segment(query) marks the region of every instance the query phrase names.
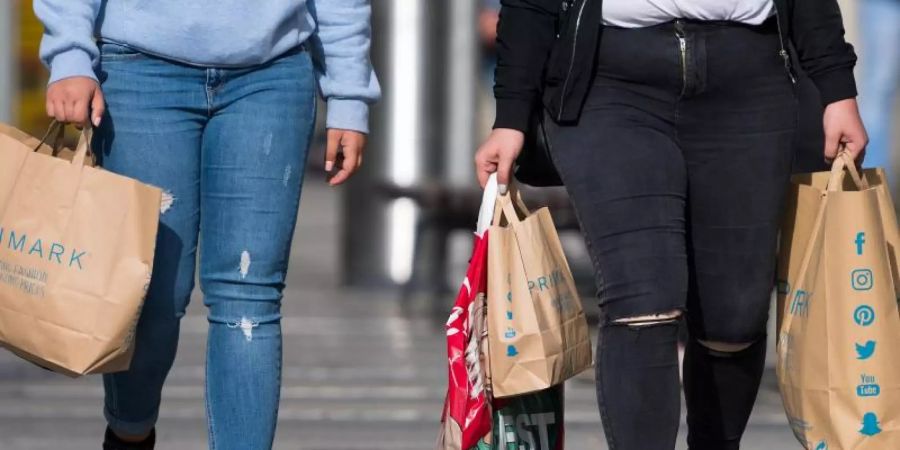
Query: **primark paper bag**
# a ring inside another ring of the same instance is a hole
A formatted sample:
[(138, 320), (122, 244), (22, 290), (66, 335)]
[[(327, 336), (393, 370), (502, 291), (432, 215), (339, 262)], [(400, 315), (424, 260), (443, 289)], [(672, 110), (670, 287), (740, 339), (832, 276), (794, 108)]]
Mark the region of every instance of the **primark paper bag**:
[(498, 398), (539, 391), (559, 384), (592, 366), (592, 353), (587, 323), (572, 275), (547, 207), (532, 213), (527, 210), (516, 191), (498, 197), (494, 220), (489, 232), (488, 267), (488, 339), (492, 394)]
[[(865, 170), (861, 178), (848, 154), (843, 154), (836, 160), (833, 171), (795, 176), (788, 199), (787, 215), (782, 232), (779, 269), (777, 372), (785, 408), (794, 433), (804, 447), (811, 450), (879, 450), (900, 448), (900, 317), (898, 313), (893, 248), (897, 242), (897, 223), (882, 169)], [(845, 167), (853, 177), (845, 180)]]
[(38, 140), (8, 126), (0, 126), (0, 345), (39, 365), (71, 376), (125, 370), (130, 363), (135, 329), (151, 274), (161, 195), (160, 190), (131, 179), (85, 165), (89, 153), (90, 129), (85, 130), (71, 160), (54, 157), (55, 152), (40, 144)]

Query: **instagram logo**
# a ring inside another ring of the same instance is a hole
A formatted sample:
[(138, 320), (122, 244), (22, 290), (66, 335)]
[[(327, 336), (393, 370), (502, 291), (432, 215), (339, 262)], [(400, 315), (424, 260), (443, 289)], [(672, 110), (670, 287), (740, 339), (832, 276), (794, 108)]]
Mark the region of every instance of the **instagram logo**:
[(851, 284), (854, 290), (861, 291), (865, 291), (870, 290), (873, 286), (873, 275), (871, 270), (867, 269), (855, 269), (851, 274)]

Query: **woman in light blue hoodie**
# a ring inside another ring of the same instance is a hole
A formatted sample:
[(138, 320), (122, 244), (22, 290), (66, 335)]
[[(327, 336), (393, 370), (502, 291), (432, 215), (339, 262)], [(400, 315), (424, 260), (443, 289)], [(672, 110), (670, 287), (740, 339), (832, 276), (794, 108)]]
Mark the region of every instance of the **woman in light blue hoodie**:
[(210, 448), (252, 450), (272, 448), (280, 390), (281, 348), (280, 305), (308, 147), (313, 132), (317, 87), (327, 101), (328, 142), (325, 165), (332, 185), (342, 184), (359, 167), (367, 133), (368, 105), (379, 97), (379, 86), (369, 60), (370, 30), (370, 0), (271, 0), (263, 4), (238, 0), (35, 0), (33, 8), (45, 27), (40, 56), (52, 72), (47, 94), (47, 114), (60, 121), (95, 126), (94, 151), (105, 168), (163, 188), (164, 193), (154, 272), (138, 329), (134, 357), (130, 371), (105, 376), (105, 415), (109, 425), (103, 449), (153, 449), (162, 387), (175, 355), (180, 323), (193, 288), (198, 245), (200, 241), (200, 281), (209, 318), (206, 392)]

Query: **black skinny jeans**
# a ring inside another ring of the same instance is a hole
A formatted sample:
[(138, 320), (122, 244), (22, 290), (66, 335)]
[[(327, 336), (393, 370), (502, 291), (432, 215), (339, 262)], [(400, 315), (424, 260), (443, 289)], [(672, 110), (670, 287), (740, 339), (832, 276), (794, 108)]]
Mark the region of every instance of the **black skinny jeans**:
[[(688, 411), (689, 445), (692, 450), (736, 450), (757, 394), (765, 356), (765, 334), (774, 276), (776, 237), (793, 154), (792, 143), (797, 119), (795, 90), (781, 56), (776, 23), (772, 20), (758, 27), (730, 23), (681, 21), (640, 29), (604, 28), (598, 52), (596, 78), (577, 125), (554, 127), (551, 151), (578, 214), (595, 269), (600, 301), (604, 316), (597, 356), (598, 396), (607, 439), (612, 450), (673, 450), (681, 411), (675, 324), (638, 327), (615, 324), (618, 319), (683, 310), (691, 336), (687, 349), (684, 384)], [(709, 350), (697, 341), (754, 344), (739, 353), (717, 353)]]

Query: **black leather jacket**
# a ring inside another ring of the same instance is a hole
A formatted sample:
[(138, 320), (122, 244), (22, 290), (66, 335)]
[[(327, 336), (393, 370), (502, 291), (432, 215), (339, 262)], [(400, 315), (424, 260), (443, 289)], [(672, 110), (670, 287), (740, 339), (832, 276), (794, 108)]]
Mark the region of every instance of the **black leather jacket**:
[[(594, 62), (602, 21), (602, 0), (502, 0), (497, 42), (498, 59), (494, 90), (497, 106), (496, 128), (511, 128), (526, 131), (529, 125), (529, 119), (538, 101), (542, 101), (550, 116), (560, 123), (577, 121), (593, 75)], [(774, 0), (785, 62), (791, 71), (787, 48), (794, 48), (801, 67), (817, 86), (825, 104), (853, 97), (857, 94), (853, 73), (856, 57), (852, 46), (845, 41), (842, 17), (836, 0)]]

